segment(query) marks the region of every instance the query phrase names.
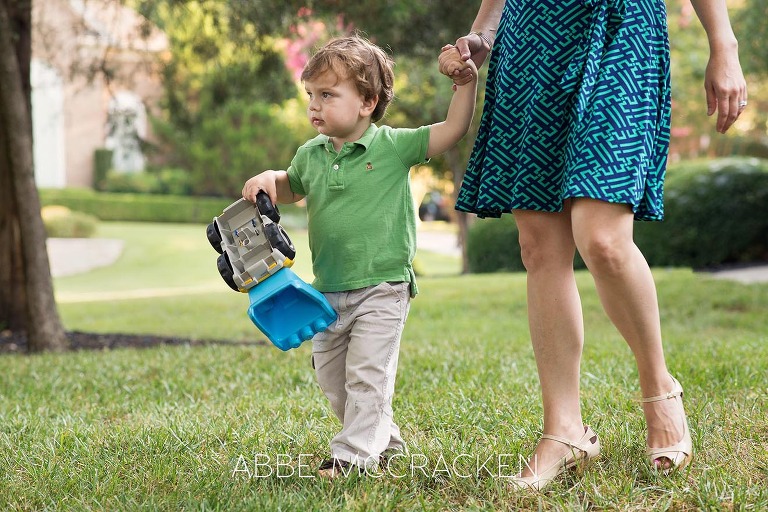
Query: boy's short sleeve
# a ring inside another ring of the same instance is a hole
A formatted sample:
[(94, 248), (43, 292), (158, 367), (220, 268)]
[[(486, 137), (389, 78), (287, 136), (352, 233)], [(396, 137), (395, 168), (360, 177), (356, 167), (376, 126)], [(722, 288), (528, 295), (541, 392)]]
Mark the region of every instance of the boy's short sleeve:
[(290, 188), (293, 193), (304, 196), (308, 194), (307, 193), (302, 183), (300, 174), (298, 169), (296, 165), (296, 160), (295, 157), (286, 171), (289, 181)]
[(426, 155), (428, 148), (430, 133), (430, 126), (422, 126), (418, 128), (404, 128), (392, 129), (389, 134), (400, 158), (405, 166), (408, 167), (427, 161)]

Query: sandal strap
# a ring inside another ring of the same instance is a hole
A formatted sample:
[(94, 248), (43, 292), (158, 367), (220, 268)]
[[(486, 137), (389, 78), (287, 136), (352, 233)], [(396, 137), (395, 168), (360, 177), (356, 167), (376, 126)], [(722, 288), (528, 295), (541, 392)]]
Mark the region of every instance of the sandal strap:
[(578, 449), (581, 451), (587, 452), (588, 448), (581, 444), (577, 441), (575, 442), (562, 437), (549, 434), (542, 434), (541, 437), (543, 439), (547, 439), (555, 441), (570, 447)]
[(641, 401), (643, 403), (647, 403), (670, 399), (680, 396), (682, 396), (682, 391), (678, 390), (675, 390), (662, 395), (646, 398), (642, 398)]
[(672, 378), (674, 383), (672, 391), (664, 394), (646, 398), (641, 398), (641, 403), (647, 403), (670, 399), (683, 396), (683, 390), (681, 386), (677, 380), (673, 376)]

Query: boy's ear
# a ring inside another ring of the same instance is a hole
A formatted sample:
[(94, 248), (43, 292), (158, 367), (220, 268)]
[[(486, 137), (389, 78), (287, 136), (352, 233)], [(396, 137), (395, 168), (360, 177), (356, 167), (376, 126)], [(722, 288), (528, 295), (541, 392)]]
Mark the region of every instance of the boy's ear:
[(376, 107), (378, 103), (379, 99), (378, 95), (377, 95), (369, 99), (365, 99), (361, 107), (361, 116), (366, 117), (371, 116)]

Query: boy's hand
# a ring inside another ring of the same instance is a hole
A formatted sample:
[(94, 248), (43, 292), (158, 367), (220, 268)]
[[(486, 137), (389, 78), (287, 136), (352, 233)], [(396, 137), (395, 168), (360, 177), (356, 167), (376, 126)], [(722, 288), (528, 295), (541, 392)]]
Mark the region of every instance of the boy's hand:
[[(460, 75), (467, 75), (461, 72), (469, 68), (472, 75), (476, 75), (476, 68), (471, 61), (462, 59), (461, 55), (456, 47), (452, 45), (444, 45), (438, 58), (439, 67), (439, 71), (443, 74), (453, 79)], [(462, 83), (456, 85), (462, 85), (467, 82), (462, 79)]]
[(438, 57), (439, 69), (441, 73), (450, 77), (467, 67), (466, 61), (463, 60), (458, 50), (455, 46), (449, 44), (443, 47), (439, 56)]
[(441, 53), (438, 58), (440, 72), (453, 79), (453, 90), (456, 91), (458, 86), (465, 85), (474, 81), (478, 78), (478, 72), (476, 64), (471, 60), (464, 60), (456, 47), (452, 45), (447, 45), (442, 48)]
[(242, 193), (243, 198), (251, 202), (256, 203), (256, 196), (260, 191), (264, 191), (269, 197), (273, 204), (277, 204), (277, 197), (276, 182), (274, 174), (275, 171), (268, 170), (257, 175), (247, 180), (243, 188)]
[(286, 204), (293, 203), (302, 199), (303, 195), (296, 194), (291, 190), (288, 176), (286, 171), (267, 170), (246, 181), (242, 191), (243, 198), (255, 204), (257, 195), (260, 191), (264, 191), (269, 197), (273, 204)]

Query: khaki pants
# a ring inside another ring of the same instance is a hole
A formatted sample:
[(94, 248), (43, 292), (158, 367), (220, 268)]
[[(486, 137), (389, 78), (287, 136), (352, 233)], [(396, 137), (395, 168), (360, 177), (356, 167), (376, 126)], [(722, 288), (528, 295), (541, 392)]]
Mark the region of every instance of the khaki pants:
[(389, 448), (405, 450), (398, 426), (394, 423), (392, 405), (401, 336), (410, 305), (409, 283), (386, 283), (350, 291), (325, 293), (327, 299), (340, 316), (328, 329), (313, 338), (313, 361), (319, 385), (329, 401), (334, 413), (342, 423), (342, 430), (331, 440), (331, 456), (366, 467), (376, 466), (380, 453)]

